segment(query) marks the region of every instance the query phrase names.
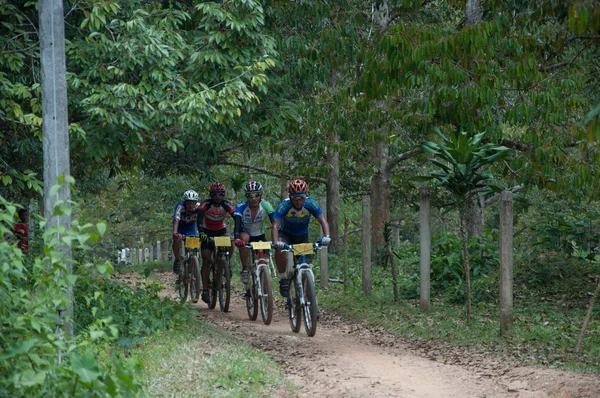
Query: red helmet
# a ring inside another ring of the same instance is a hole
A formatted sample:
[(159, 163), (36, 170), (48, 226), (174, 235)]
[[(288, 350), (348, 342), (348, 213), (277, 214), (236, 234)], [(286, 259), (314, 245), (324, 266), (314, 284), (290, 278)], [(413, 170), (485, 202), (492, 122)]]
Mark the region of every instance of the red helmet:
[(225, 193), (225, 189), (224, 185), (220, 182), (213, 182), (210, 187), (209, 190), (211, 194), (218, 193)]
[(302, 193), (306, 194), (308, 189), (308, 187), (305, 181), (301, 179), (295, 179), (289, 183), (288, 190), (289, 194), (298, 194)]

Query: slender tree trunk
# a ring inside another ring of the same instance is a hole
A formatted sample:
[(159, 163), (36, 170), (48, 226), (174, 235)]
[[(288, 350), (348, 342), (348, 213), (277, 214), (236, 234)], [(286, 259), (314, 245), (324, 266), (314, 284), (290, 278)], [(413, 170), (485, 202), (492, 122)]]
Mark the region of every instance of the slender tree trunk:
[(483, 11), (480, 5), (481, 0), (467, 0), (465, 9), (466, 15), (466, 25), (472, 25), (482, 21)]
[(340, 253), (337, 249), (339, 242), (339, 205), (340, 201), (339, 174), (339, 154), (338, 149), (339, 137), (336, 132), (332, 131), (329, 138), (329, 143), (327, 151), (327, 158), (329, 169), (326, 186), (327, 192), (327, 218), (330, 229), (330, 235), (333, 242), (333, 251)]
[(468, 201), (466, 206), (467, 232), (468, 238), (481, 237), (483, 233), (484, 227), (484, 213), (485, 203), (478, 194), (474, 194)]
[(398, 281), (396, 265), (395, 264), (393, 251), (391, 245), (389, 247), (388, 258), (390, 262), (391, 268), (392, 277), (393, 289), (394, 300), (395, 302), (399, 301), (398, 285)]
[(380, 141), (375, 143), (373, 162), (378, 165), (378, 172), (371, 178), (372, 234), (372, 240), (371, 253), (373, 261), (377, 261), (379, 251), (383, 248), (385, 242), (383, 234), (386, 222), (389, 222), (390, 216), (390, 192), (389, 175), (387, 170), (388, 156), (388, 144), (384, 141)]
[(600, 293), (600, 283), (599, 283), (591, 299), (585, 319), (581, 329), (576, 348), (576, 353), (580, 352), (584, 337), (591, 319), (594, 306)]
[(287, 198), (288, 198), (288, 182), (286, 177), (285, 176), (281, 176), (283, 177), (280, 177), (280, 200), (282, 201)]
[(466, 219), (465, 210), (464, 208), (460, 210), (460, 227), (461, 237), (463, 249), (463, 262), (465, 275), (466, 287), (467, 316), (467, 326), (471, 327), (471, 294), (470, 273), (467, 232), (466, 229)]
[(348, 283), (348, 241), (349, 225), (349, 221), (348, 217), (344, 217), (344, 233), (343, 237), (344, 257), (344, 292), (346, 291)]

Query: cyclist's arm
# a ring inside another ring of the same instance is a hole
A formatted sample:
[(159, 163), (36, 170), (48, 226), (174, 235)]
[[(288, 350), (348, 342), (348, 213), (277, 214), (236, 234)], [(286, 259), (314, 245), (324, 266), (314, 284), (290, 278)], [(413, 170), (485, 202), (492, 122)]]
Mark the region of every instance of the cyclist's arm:
[(174, 217), (173, 220), (173, 234), (179, 233), (178, 232), (179, 219), (178, 219)]
[(234, 238), (239, 240), (241, 232), (242, 228), (242, 219), (241, 215), (234, 214), (233, 217), (235, 222), (234, 231)]
[(330, 235), (329, 226), (324, 214), (321, 214), (321, 215), (317, 217), (317, 219), (320, 224), (322, 228), (323, 234), (324, 236), (328, 236)]
[(281, 221), (278, 219), (273, 219), (272, 222), (272, 239), (274, 245), (279, 239), (279, 228)]
[(196, 210), (197, 214), (197, 217), (196, 221), (197, 231), (199, 235), (203, 233), (204, 233), (203, 221), (205, 216), (205, 211), (200, 209), (198, 209)]
[(274, 212), (272, 212), (268, 214), (269, 219), (272, 225), (273, 225), (274, 221)]

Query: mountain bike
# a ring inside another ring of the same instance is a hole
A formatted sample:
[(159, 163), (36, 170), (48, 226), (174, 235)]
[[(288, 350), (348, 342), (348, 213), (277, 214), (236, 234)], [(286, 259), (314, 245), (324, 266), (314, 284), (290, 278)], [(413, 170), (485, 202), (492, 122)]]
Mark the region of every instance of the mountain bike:
[(304, 324), (307, 335), (311, 337), (315, 335), (317, 328), (317, 306), (315, 280), (312, 268), (312, 263), (307, 263), (307, 256), (312, 254), (317, 250), (321, 250), (321, 245), (318, 243), (308, 243), (288, 245), (281, 251), (292, 251), (294, 258), (294, 267), (292, 271), (288, 270), (289, 288), (289, 292), (286, 304), (292, 331), (296, 333), (300, 330), (302, 316), (304, 319)]
[(213, 242), (215, 246), (211, 256), (211, 263), (209, 273), (209, 290), (210, 292), (208, 306), (211, 309), (215, 308), (218, 295), (219, 304), (221, 311), (228, 312), (229, 308), (231, 292), (231, 269), (230, 260), (231, 238), (228, 236), (222, 236), (220, 237), (210, 237), (208, 242)]
[(274, 271), (270, 255), (267, 251), (271, 249), (271, 242), (252, 242), (246, 244), (246, 248), (252, 249), (252, 262), (249, 267), (250, 280), (246, 287), (246, 304), (248, 315), (251, 320), (256, 320), (258, 313), (258, 304), (260, 300), (261, 315), (265, 325), (269, 325), (272, 319), (273, 311), (272, 274)]
[(182, 260), (179, 272), (179, 286), (178, 288), (180, 300), (182, 304), (186, 302), (189, 292), (193, 303), (197, 303), (200, 295), (202, 291), (200, 267), (198, 256), (198, 252), (200, 248), (200, 241), (198, 237), (191, 235), (187, 236), (183, 235), (185, 253)]

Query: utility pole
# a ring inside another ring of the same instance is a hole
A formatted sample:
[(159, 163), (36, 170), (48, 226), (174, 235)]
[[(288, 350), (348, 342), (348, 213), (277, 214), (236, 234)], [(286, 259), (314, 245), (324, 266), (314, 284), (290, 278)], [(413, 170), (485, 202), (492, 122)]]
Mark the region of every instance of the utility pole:
[[(42, 79), (41, 83), (42, 93), (43, 156), (44, 160), (44, 216), (47, 222), (46, 229), (71, 228), (71, 219), (70, 212), (55, 215), (55, 206), (58, 202), (62, 207), (70, 205), (70, 192), (68, 178), (70, 178), (70, 153), (68, 126), (68, 111), (66, 73), (65, 34), (63, 4), (63, 0), (39, 0), (39, 32)], [(60, 233), (57, 229), (56, 234), (60, 243), (56, 249), (64, 253), (63, 259), (69, 274), (72, 273), (72, 255), (70, 246), (60, 241)], [(58, 314), (60, 325), (63, 311), (68, 311), (72, 320), (73, 308), (73, 290), (70, 284), (67, 289), (68, 299), (67, 308), (59, 309)], [(69, 338), (73, 336), (73, 325), (69, 321), (65, 324)], [(56, 193), (52, 192), (52, 187), (58, 184), (60, 188)]]

